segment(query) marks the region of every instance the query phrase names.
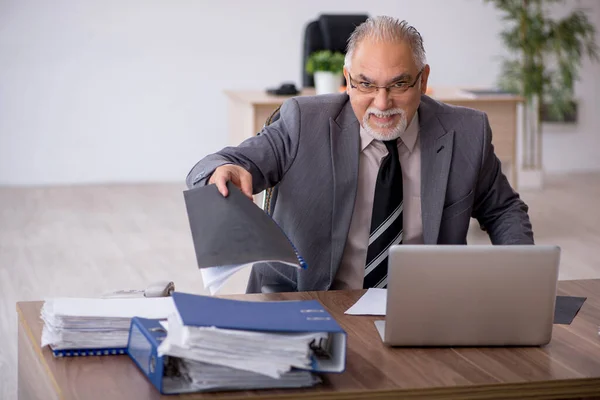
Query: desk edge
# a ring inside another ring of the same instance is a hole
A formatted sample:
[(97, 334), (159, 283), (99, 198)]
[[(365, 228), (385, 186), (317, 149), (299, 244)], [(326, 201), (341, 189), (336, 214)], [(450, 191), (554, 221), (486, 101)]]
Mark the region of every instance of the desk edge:
[(51, 381), (56, 393), (61, 400), (65, 398), (62, 391), (59, 386), (53, 373), (49, 366), (46, 362), (44, 355), (42, 351), (41, 346), (36, 346), (36, 342), (32, 331), (25, 319), (20, 305), (25, 302), (17, 302), (16, 306), (16, 310), (18, 315), (18, 322), (24, 330), (29, 343), (27, 344), (33, 348), (34, 352), (37, 354), (40, 361), (48, 376)]

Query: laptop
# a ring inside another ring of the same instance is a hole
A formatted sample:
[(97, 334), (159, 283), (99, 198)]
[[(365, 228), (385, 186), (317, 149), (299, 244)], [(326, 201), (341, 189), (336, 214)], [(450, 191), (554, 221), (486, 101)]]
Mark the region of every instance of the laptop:
[(390, 346), (540, 346), (551, 342), (560, 256), (559, 246), (532, 245), (396, 245), (389, 249), (386, 319), (374, 322), (384, 343)]

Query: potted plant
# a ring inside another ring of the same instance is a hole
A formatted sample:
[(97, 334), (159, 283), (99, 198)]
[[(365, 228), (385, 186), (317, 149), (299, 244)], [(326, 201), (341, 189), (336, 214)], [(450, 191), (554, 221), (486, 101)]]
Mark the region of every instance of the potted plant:
[(499, 85), (504, 89), (522, 96), (525, 100), (524, 123), (523, 174), (529, 174), (533, 186), (541, 187), (542, 177), (542, 155), (541, 116), (556, 121), (564, 121), (572, 116), (576, 103), (574, 99), (574, 83), (578, 78), (578, 72), (583, 57), (587, 55), (591, 60), (598, 60), (598, 48), (595, 41), (595, 29), (583, 10), (577, 9), (562, 19), (552, 18), (548, 15), (548, 5), (562, 0), (483, 0), (492, 3), (504, 13), (505, 28), (501, 35), (503, 42), (511, 54), (511, 58), (504, 60)]
[(344, 60), (344, 55), (339, 52), (332, 52), (328, 50), (321, 50), (312, 53), (309, 57), (305, 66), (306, 70), (309, 74), (313, 74), (314, 77), (316, 93), (319, 94), (334, 93), (338, 92), (342, 83)]

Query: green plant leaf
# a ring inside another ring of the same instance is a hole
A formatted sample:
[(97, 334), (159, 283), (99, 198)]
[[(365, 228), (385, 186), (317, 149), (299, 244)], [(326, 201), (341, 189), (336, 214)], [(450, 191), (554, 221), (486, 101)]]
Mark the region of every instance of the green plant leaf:
[(312, 53), (308, 58), (305, 68), (306, 72), (313, 75), (317, 71), (324, 71), (336, 73), (342, 73), (344, 64), (344, 55), (339, 52), (332, 52), (328, 50), (321, 50)]

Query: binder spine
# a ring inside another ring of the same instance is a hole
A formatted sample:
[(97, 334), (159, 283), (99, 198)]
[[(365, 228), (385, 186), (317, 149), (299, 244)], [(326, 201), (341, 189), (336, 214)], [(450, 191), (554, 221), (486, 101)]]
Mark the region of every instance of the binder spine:
[[(152, 336), (144, 326), (142, 321), (135, 316), (132, 320), (128, 342), (127, 353), (137, 366), (148, 378), (153, 385), (163, 394), (163, 371), (164, 369), (163, 358), (158, 356), (157, 351), (158, 344)], [(158, 325), (158, 329), (163, 330), (158, 321), (151, 321)]]

